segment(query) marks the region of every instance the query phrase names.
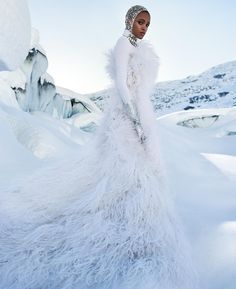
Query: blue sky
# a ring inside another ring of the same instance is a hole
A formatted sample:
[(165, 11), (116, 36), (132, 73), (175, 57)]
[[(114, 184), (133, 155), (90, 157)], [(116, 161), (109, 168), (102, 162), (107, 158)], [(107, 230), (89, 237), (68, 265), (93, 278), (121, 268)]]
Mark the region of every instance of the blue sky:
[(194, 74), (198, 74), (215, 65), (229, 61), (236, 60), (236, 39), (235, 35), (236, 25), (236, 0), (180, 0), (176, 1), (166, 0), (134, 1), (121, 0), (117, 1), (103, 0), (98, 1), (64, 0), (52, 0), (48, 1), (28, 0), (32, 24), (40, 32), (40, 43), (45, 50), (49, 61), (48, 71), (54, 79), (57, 85), (82, 93), (94, 92), (108, 87), (110, 81), (105, 71), (106, 59), (105, 53), (114, 46), (124, 29), (124, 16), (130, 6), (138, 4), (145, 6), (151, 12), (151, 25), (145, 38), (150, 40), (161, 59), (161, 67), (158, 81), (179, 79)]

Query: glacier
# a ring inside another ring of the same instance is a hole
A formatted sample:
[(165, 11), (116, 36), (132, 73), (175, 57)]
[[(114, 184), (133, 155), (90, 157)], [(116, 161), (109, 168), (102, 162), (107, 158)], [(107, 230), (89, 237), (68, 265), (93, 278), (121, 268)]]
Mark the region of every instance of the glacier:
[(5, 1), (0, 1), (0, 60), (0, 71), (5, 70), (15, 70), (24, 60), (27, 56), (30, 44), (31, 34), (31, 22), (30, 15), (28, 7), (26, 0), (9, 0)]
[[(87, 97), (67, 89), (56, 86), (52, 77), (47, 73), (48, 63), (47, 57), (45, 52), (39, 43), (39, 34), (36, 29), (32, 29), (31, 45), (27, 56), (23, 63), (15, 71), (0, 71), (0, 81), (1, 85), (0, 92), (0, 100), (4, 103), (15, 107), (26, 112), (35, 112), (40, 111), (57, 118), (69, 119), (68, 123), (73, 122), (74, 125), (81, 125), (81, 129), (88, 132), (94, 130), (98, 124), (101, 116), (101, 112), (94, 102)], [(85, 115), (90, 113), (90, 118)]]

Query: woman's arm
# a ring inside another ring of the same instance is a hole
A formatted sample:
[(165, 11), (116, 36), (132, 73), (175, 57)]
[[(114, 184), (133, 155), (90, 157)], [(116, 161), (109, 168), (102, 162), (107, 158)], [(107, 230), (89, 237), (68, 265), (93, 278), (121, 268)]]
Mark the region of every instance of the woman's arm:
[(115, 80), (118, 90), (119, 94), (124, 105), (125, 110), (132, 121), (135, 129), (138, 135), (141, 142), (143, 142), (145, 139), (139, 116), (137, 110), (137, 108), (132, 97), (129, 89), (127, 85), (128, 62), (130, 53), (133, 48), (129, 42), (127, 38), (120, 38), (117, 43), (114, 50), (115, 70)]

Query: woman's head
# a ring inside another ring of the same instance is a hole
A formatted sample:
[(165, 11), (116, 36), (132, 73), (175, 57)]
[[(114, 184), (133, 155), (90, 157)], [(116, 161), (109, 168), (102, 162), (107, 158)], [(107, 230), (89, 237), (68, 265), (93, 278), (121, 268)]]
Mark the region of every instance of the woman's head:
[(128, 30), (136, 37), (140, 39), (142, 39), (146, 33), (148, 28), (150, 24), (150, 14), (146, 8), (142, 6), (138, 5), (134, 5), (136, 6), (133, 6), (127, 11), (126, 16), (125, 23), (127, 31)]

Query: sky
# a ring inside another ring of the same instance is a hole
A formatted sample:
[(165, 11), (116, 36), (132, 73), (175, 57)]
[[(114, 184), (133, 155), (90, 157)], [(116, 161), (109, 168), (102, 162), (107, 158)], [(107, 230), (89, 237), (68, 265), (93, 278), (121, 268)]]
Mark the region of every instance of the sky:
[(137, 4), (145, 6), (151, 13), (151, 24), (145, 38), (151, 42), (160, 58), (161, 64), (158, 81), (181, 79), (191, 75), (196, 75), (216, 65), (229, 61), (236, 60), (236, 39), (235, 35), (236, 25), (236, 0), (153, 0), (133, 1), (121, 0), (117, 1), (105, 0), (96, 1), (66, 0), (52, 0), (46, 1), (28, 0), (31, 16), (32, 26), (38, 30), (40, 35), (40, 43), (46, 52), (49, 64), (47, 72), (54, 78), (56, 85), (70, 89), (83, 94), (90, 93), (105, 89), (111, 84), (105, 69), (107, 59), (106, 54), (115, 44), (117, 40), (122, 34), (125, 28), (124, 23), (125, 14), (130, 7)]

